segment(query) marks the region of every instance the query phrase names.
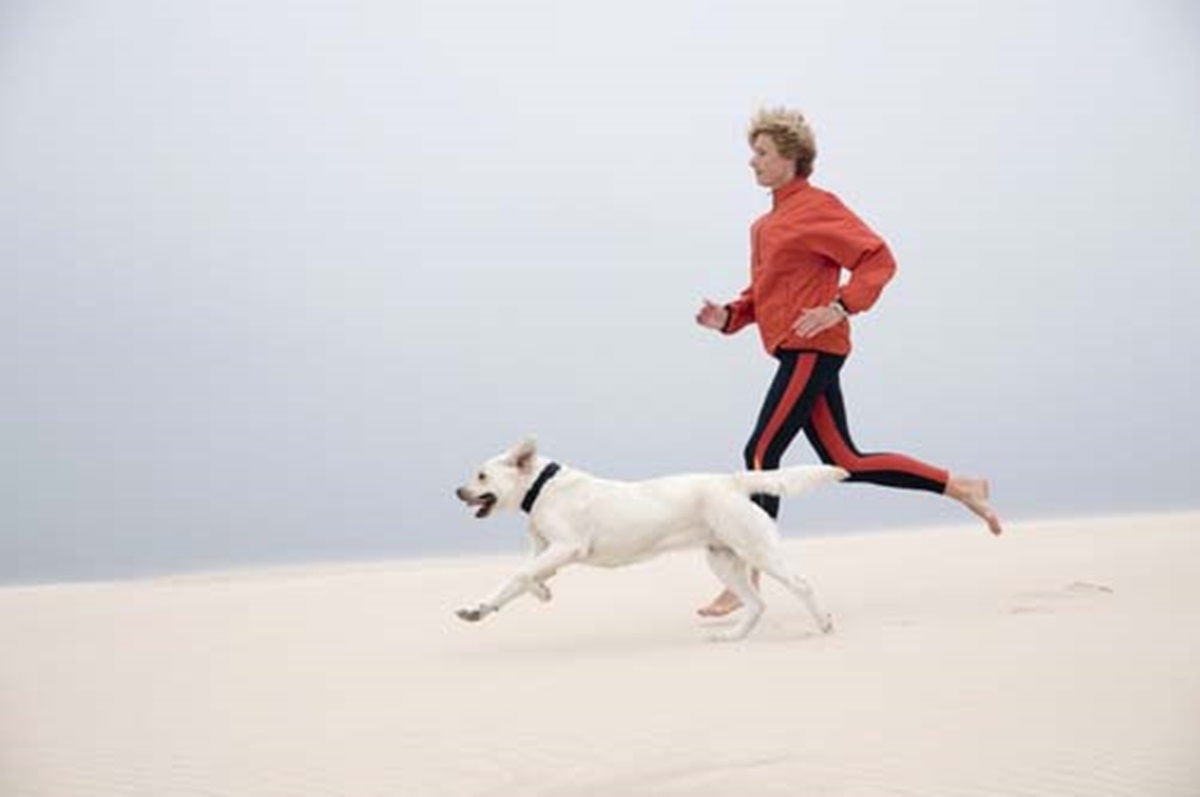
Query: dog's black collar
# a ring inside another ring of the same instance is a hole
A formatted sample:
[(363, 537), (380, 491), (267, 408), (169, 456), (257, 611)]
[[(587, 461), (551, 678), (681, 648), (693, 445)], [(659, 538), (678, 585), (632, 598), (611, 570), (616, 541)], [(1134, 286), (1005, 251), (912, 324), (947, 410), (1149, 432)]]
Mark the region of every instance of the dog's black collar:
[(521, 504), (521, 508), (525, 513), (530, 513), (534, 504), (544, 487), (560, 470), (560, 464), (552, 462), (544, 467), (523, 499)]

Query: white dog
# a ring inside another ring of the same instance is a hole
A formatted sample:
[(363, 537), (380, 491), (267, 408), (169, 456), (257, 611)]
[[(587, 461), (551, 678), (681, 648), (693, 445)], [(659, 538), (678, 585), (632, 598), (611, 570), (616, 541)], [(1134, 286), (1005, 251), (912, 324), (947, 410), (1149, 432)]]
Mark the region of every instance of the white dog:
[(822, 632), (832, 631), (831, 617), (819, 609), (809, 585), (789, 570), (780, 552), (775, 522), (748, 497), (759, 492), (779, 496), (798, 494), (821, 484), (845, 479), (847, 472), (836, 467), (810, 466), (716, 475), (698, 474), (672, 476), (640, 482), (623, 482), (601, 479), (538, 457), (535, 440), (529, 438), (484, 463), (468, 484), (457, 489), (458, 498), (477, 509), (476, 517), (485, 518), (495, 509), (521, 509), (530, 515), (529, 529), (533, 542), (533, 558), (512, 579), (476, 605), (456, 612), (464, 621), (478, 621), (527, 591), (544, 602), (552, 597), (544, 582), (572, 562), (612, 568), (640, 561), (669, 550), (705, 546), (712, 571), (741, 599), (743, 610), (737, 624), (718, 639), (739, 640), (754, 628), (766, 607), (747, 575), (751, 567), (776, 579), (803, 601)]

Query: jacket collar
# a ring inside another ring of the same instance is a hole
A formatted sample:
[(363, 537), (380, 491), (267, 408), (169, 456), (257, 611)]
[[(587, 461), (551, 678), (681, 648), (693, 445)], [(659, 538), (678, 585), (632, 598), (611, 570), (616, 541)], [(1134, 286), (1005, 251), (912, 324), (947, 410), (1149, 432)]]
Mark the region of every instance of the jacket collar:
[(801, 177), (797, 177), (788, 183), (772, 191), (773, 201), (773, 208), (777, 208), (785, 202), (800, 193), (809, 188), (809, 182), (807, 178)]

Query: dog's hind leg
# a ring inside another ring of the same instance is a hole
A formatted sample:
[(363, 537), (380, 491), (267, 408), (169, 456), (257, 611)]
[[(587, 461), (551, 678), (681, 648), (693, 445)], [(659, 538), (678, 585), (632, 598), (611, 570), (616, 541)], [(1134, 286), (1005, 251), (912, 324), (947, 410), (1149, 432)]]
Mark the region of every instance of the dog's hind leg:
[(754, 505), (743, 499), (722, 505), (723, 513), (714, 520), (719, 521), (723, 540), (746, 565), (767, 574), (780, 583), (803, 602), (822, 632), (829, 633), (832, 629), (832, 619), (819, 607), (812, 589), (805, 580), (796, 575), (788, 566), (782, 555), (774, 522)]
[(772, 550), (756, 561), (751, 562), (753, 566), (775, 579), (803, 602), (823, 634), (833, 631), (832, 617), (818, 606), (812, 587), (802, 578), (795, 574), (786, 564), (781, 553), (777, 550)]
[(734, 641), (744, 638), (757, 624), (766, 606), (750, 580), (746, 563), (729, 548), (721, 546), (708, 546), (707, 556), (710, 567), (724, 585), (737, 595), (742, 605), (736, 625), (730, 629), (712, 636), (713, 641)]

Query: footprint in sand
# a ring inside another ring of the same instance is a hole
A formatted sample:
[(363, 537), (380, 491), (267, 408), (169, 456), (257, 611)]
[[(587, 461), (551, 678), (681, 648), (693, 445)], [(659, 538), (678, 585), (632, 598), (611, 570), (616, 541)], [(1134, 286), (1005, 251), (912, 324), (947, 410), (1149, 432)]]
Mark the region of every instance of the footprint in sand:
[(1115, 591), (1107, 585), (1083, 581), (1076, 581), (1055, 590), (1042, 590), (1020, 593), (1016, 596), (1026, 602), (1015, 606), (1009, 610), (1011, 614), (1052, 614), (1055, 610), (1052, 604), (1056, 602), (1092, 598), (1099, 595), (1111, 594)]

